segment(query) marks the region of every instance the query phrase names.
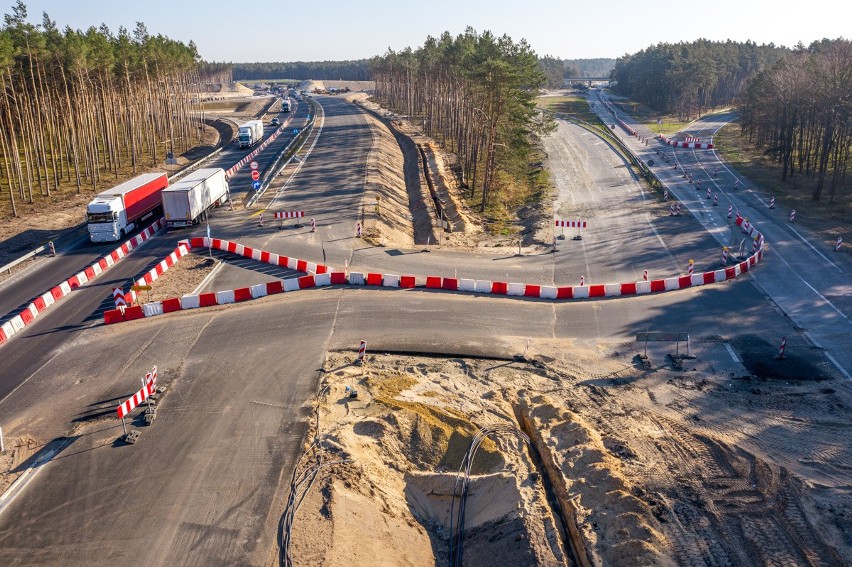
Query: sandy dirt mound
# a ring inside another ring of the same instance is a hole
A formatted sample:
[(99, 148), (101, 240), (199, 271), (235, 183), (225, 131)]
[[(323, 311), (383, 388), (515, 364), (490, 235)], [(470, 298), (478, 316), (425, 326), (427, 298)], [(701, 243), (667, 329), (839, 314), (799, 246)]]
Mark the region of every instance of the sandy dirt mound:
[(240, 83), (215, 83), (206, 85), (206, 91), (201, 94), (201, 100), (205, 101), (216, 100), (220, 100), (230, 98), (248, 97), (252, 96), (254, 91), (250, 88)]
[(516, 426), (530, 433), (534, 452), (517, 435), (499, 434), (483, 445), (476, 457), (467, 505), (464, 557), (465, 565), (493, 565), (495, 556), (505, 565), (569, 565), (571, 553), (586, 558), (579, 564), (624, 566), (651, 565), (843, 565), (852, 552), (852, 490), (852, 446), (847, 412), (852, 403), (852, 388), (842, 382), (775, 382), (765, 387), (743, 368), (719, 373), (731, 363), (719, 345), (697, 346), (699, 359), (683, 372), (661, 368), (648, 370), (634, 363), (626, 345), (578, 345), (558, 340), (538, 341), (527, 360), (503, 361), (392, 355), (375, 355), (364, 369), (352, 364), (352, 355), (330, 353), (321, 385), (318, 438), (329, 458), (349, 458), (349, 463), (329, 470), (305, 501), (294, 529), (294, 560), (303, 565), (447, 565), (450, 536), (449, 509), (458, 466), (475, 430), (495, 423)]
[(152, 290), (139, 292), (139, 299), (145, 302), (154, 302), (172, 298), (178, 298), (185, 294), (190, 294), (216, 266), (220, 261), (209, 258), (205, 251), (197, 253), (191, 252), (185, 255), (162, 275), (155, 280), (151, 286)]

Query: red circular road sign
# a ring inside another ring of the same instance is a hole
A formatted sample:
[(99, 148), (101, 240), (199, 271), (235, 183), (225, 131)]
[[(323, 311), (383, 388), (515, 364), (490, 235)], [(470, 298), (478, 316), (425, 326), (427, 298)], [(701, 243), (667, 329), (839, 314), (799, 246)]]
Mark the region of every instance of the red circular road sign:
[(253, 170), (251, 173), (251, 176), (254, 181), (258, 180), (260, 176), (259, 172), (257, 170)]
[(259, 166), (258, 162), (256, 161), (251, 161), (250, 164), (250, 168), (253, 170), (257, 170)]

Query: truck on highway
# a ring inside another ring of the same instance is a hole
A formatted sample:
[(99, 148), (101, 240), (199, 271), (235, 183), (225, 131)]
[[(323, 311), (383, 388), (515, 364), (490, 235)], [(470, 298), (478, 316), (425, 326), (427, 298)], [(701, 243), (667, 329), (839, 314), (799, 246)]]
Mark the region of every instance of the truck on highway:
[(260, 120), (252, 120), (245, 123), (239, 127), (238, 134), (239, 146), (240, 148), (251, 147), (261, 140), (263, 136), (263, 122)]
[(91, 242), (103, 242), (118, 241), (135, 228), (137, 222), (150, 217), (161, 205), (161, 193), (168, 185), (168, 179), (165, 173), (146, 173), (120, 184), (113, 188), (100, 193), (87, 205), (87, 216), (88, 230)]
[(282, 101), (281, 111), (284, 112), (290, 112), (292, 108), (291, 106), (291, 102), (289, 98), (283, 98)]
[(162, 191), (162, 201), (165, 219), (168, 227), (183, 227), (198, 223), (203, 213), (212, 207), (220, 205), (228, 199), (229, 187), (223, 168), (202, 168), (188, 175)]

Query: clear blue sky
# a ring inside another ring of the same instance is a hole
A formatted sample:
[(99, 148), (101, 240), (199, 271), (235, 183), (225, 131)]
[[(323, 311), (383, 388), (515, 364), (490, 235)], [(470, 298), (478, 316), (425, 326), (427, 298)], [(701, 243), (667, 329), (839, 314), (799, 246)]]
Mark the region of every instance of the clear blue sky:
[[(233, 62), (360, 59), (384, 53), (389, 47), (395, 50), (420, 46), (428, 35), (438, 36), (444, 31), (460, 34), (468, 25), (479, 31), (488, 30), (497, 35), (507, 34), (515, 40), (526, 38), (536, 52), (564, 58), (618, 57), (659, 42), (687, 41), (702, 37), (714, 40), (728, 39), (790, 46), (823, 38), (849, 37), (852, 32), (852, 7), (847, 0), (809, 0), (794, 3), (789, 0), (678, 0), (663, 2), (656, 0), (530, 0), (316, 0), (308, 2), (289, 0), (249, 0), (244, 2), (217, 0), (26, 0), (30, 22), (40, 23), (44, 11), (60, 26), (81, 29), (106, 23), (114, 32), (122, 25), (132, 30), (138, 20), (144, 22), (152, 34), (159, 33), (184, 42), (194, 40), (204, 60)], [(11, 12), (12, 0), (6, 0), (4, 13)]]

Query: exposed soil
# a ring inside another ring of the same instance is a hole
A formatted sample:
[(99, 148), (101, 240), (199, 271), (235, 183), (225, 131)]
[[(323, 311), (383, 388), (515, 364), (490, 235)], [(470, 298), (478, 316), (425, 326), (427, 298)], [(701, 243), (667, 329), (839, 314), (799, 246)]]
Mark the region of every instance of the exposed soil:
[[(732, 365), (722, 344), (696, 345), (698, 359), (687, 362), (687, 371), (642, 368), (630, 359), (636, 345), (582, 346), (558, 340), (535, 342), (528, 356), (505, 361), (399, 355), (372, 355), (364, 368), (353, 363), (354, 353), (330, 353), (324, 368), (318, 411), (318, 436), (326, 460), (351, 459), (324, 469), (300, 509), (293, 528), (293, 560), (300, 565), (449, 565), (450, 502), (460, 463), (478, 428), (494, 425), (518, 427), (531, 434), (533, 452), (516, 433), (491, 434), (476, 453), (467, 503), (464, 565), (522, 565), (847, 565), (852, 553), (852, 424), (848, 419), (852, 390), (843, 381), (760, 381), (739, 365)], [(585, 557), (585, 564), (571, 559), (572, 552)]]
[(0, 454), (0, 495), (2, 495), (7, 489), (20, 475), (30, 464), (33, 456), (45, 447), (45, 443), (29, 435), (25, 435), (15, 438), (4, 437), (4, 445), (6, 450)]
[(139, 292), (139, 298), (143, 303), (161, 301), (172, 298), (178, 298), (185, 294), (191, 294), (215, 267), (221, 261), (207, 257), (207, 250), (198, 249), (199, 253), (191, 252), (185, 255), (176, 263), (154, 281), (150, 291)]

